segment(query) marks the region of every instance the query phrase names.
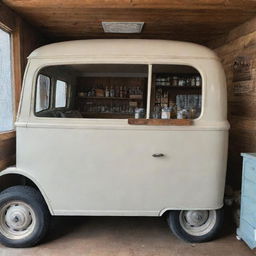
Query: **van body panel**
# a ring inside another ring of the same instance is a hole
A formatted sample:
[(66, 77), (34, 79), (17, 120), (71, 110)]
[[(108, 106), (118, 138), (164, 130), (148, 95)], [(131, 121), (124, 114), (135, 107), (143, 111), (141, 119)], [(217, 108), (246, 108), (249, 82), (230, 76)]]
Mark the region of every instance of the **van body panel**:
[[(122, 216), (126, 211), (130, 215), (159, 215), (161, 210), (165, 208), (176, 209), (207, 209), (218, 208), (222, 205), (225, 176), (225, 163), (227, 148), (227, 131), (191, 131), (123, 130), (91, 129), (41, 128), (19, 128), (17, 136), (19, 144), (23, 145), (23, 150), (18, 156), (19, 168), (30, 170), (32, 176), (39, 181), (42, 188), (46, 193), (52, 207), (54, 214), (76, 214), (87, 215), (94, 214), (101, 215), (112, 214), (117, 215), (119, 211)], [(164, 158), (159, 159), (151, 157), (155, 153), (164, 153)]]
[[(168, 209), (217, 209), (222, 207), (226, 172), (229, 123), (227, 121), (227, 98), (225, 75), (222, 67), (216, 55), (210, 50), (204, 47), (189, 43), (158, 40), (84, 40), (79, 41), (59, 43), (39, 48), (32, 53), (29, 58), (29, 65), (24, 78), (22, 99), (17, 120), (17, 169), (24, 170), (38, 182), (54, 215), (121, 215), (144, 216), (158, 216)], [(202, 107), (201, 116), (193, 121), (193, 125), (184, 127), (174, 126), (139, 126), (129, 125), (126, 119), (78, 119), (37, 117), (34, 113), (35, 95), (35, 86), (38, 72), (43, 67), (55, 65), (74, 64), (164, 64), (189, 65), (198, 70), (202, 78)], [(155, 158), (151, 156), (157, 153), (165, 154), (163, 158)]]

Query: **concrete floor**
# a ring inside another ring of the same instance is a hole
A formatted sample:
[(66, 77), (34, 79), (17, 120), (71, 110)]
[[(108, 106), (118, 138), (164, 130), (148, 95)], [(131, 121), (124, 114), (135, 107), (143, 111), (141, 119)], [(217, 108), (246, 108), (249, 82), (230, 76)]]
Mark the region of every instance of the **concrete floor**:
[(212, 242), (201, 244), (189, 244), (176, 239), (170, 231), (164, 218), (136, 217), (54, 217), (51, 229), (47, 237), (43, 243), (33, 248), (23, 249), (16, 249), (6, 248), (0, 245), (0, 256), (73, 256), (147, 256), (194, 256), (245, 256), (256, 255), (256, 253), (248, 248), (242, 241), (237, 241), (234, 232), (234, 228), (230, 229), (230, 225), (225, 224), (220, 238)]

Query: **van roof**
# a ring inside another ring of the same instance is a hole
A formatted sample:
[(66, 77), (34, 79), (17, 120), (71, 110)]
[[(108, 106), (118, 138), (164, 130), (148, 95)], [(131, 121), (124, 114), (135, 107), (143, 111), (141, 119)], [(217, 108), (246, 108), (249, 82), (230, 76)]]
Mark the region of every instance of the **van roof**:
[(71, 56), (74, 57), (97, 57), (132, 56), (136, 57), (157, 56), (180, 58), (218, 58), (216, 54), (211, 50), (204, 46), (192, 43), (167, 40), (157, 40), (135, 39), (91, 39), (89, 40), (79, 40), (56, 43), (43, 46), (33, 51), (29, 56), (29, 58), (51, 58)]

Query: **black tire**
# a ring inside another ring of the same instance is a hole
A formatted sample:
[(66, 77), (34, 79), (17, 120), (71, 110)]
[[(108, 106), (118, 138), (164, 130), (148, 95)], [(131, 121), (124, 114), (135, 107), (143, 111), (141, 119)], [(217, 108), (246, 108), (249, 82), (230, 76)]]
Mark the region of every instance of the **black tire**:
[[(202, 230), (201, 231), (196, 227), (190, 224), (188, 224), (189, 228), (192, 230), (186, 229), (183, 219), (189, 211), (170, 211), (167, 218), (168, 223), (171, 230), (174, 234), (178, 238), (187, 242), (193, 243), (197, 243), (206, 242), (212, 240), (217, 237), (222, 227), (224, 220), (224, 213), (223, 209), (220, 209), (216, 210), (211, 210), (206, 212), (208, 212), (208, 218), (207, 222), (198, 227)], [(212, 221), (213, 222), (210, 222), (210, 218), (209, 216), (213, 216), (215, 217), (211, 217)], [(203, 232), (203, 225), (205, 225), (205, 229)]]
[(40, 242), (45, 235), (48, 229), (50, 221), (50, 214), (47, 206), (42, 196), (39, 191), (31, 187), (18, 185), (9, 188), (5, 190), (0, 193), (0, 242), (8, 247), (17, 248), (21, 248), (30, 247), (35, 245)]

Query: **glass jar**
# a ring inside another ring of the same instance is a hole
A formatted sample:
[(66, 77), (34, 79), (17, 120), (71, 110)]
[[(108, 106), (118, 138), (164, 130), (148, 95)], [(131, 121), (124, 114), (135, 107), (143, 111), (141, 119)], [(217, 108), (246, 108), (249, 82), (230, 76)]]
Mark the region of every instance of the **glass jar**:
[(161, 119), (170, 119), (171, 115), (171, 108), (169, 107), (164, 107), (163, 109), (162, 107), (161, 115)]
[(196, 86), (196, 81), (195, 77), (192, 77), (191, 80), (191, 85), (192, 87)]
[(178, 86), (183, 86), (183, 79), (181, 77), (178, 81)]
[(191, 119), (195, 119), (197, 116), (197, 112), (196, 108), (192, 108), (194, 107), (190, 108), (188, 115), (188, 118)]
[(201, 85), (201, 79), (198, 75), (196, 78), (196, 87), (200, 87)]
[(183, 119), (182, 111), (184, 110), (181, 109), (177, 111), (177, 119)]
[(174, 76), (172, 82), (172, 86), (178, 86), (178, 77), (176, 76)]
[(136, 108), (135, 111), (135, 119), (145, 118), (144, 117), (144, 108)]
[(178, 111), (177, 114), (177, 119), (187, 119), (188, 117), (188, 111), (186, 109), (182, 109)]

